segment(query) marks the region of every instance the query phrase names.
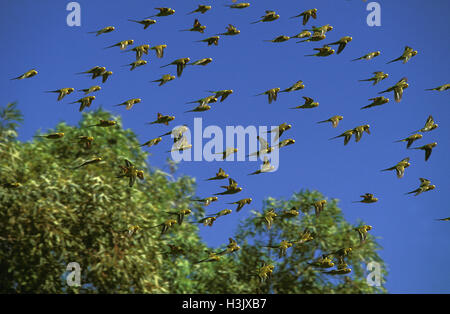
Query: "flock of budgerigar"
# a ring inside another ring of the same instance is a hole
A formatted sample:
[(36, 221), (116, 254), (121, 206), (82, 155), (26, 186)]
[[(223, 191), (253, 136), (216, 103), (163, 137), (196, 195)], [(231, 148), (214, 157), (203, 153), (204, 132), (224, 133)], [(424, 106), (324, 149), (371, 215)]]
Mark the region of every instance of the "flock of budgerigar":
[[(321, 13), (316, 8), (306, 10), (290, 18), (298, 19), (305, 29), (293, 36), (282, 35), (267, 41), (274, 44), (297, 39), (299, 43), (308, 42), (323, 46), (313, 48), (314, 53), (305, 56), (309, 57), (318, 57), (325, 58), (334, 54), (341, 54), (352, 41), (352, 36), (344, 36), (336, 42), (327, 42), (327, 33), (333, 30), (333, 26), (327, 24), (319, 27), (306, 25)], [(131, 71), (148, 63), (144, 58), (153, 49), (157, 58), (164, 58), (165, 43), (153, 46), (146, 44), (133, 47), (134, 39), (127, 39), (104, 48), (118, 49), (135, 54), (136, 59), (127, 65)], [(348, 274), (352, 271), (345, 262), (345, 257), (352, 251), (351, 247), (339, 248), (311, 262), (310, 266), (322, 269), (335, 267), (334, 258), (337, 262), (336, 268), (326, 272), (332, 275)], [(152, 81), (161, 86), (181, 77), (184, 70), (190, 66), (206, 66), (213, 61), (212, 57), (192, 61), (188, 56), (167, 63), (160, 68), (177, 69), (175, 74), (168, 73)], [(425, 161), (429, 160), (436, 142), (432, 142), (419, 146), (413, 146), (414, 142), (422, 139), (426, 134), (439, 126), (430, 115), (421, 129), (412, 132), (396, 142), (406, 142), (406, 149), (418, 149), (424, 151)], [(271, 146), (264, 138), (258, 136), (259, 150), (248, 155), (260, 157), (267, 155), (273, 151), (295, 143), (291, 138), (281, 140), (281, 136), (292, 128), (292, 124), (284, 123), (267, 133), (275, 133), (274, 138), (276, 144)], [(228, 185), (221, 186), (224, 190), (212, 196), (200, 199), (192, 199), (193, 202), (201, 202), (205, 207), (218, 200), (218, 196), (237, 194), (243, 190), (221, 167), (216, 174), (207, 180), (228, 180)], [(192, 145), (184, 135), (188, 128), (184, 125), (141, 144), (145, 147), (151, 147), (161, 142), (163, 137), (171, 135), (174, 139), (171, 151), (181, 151), (191, 149)], [(224, 101), (235, 92), (229, 89), (211, 91), (209, 96), (190, 102), (198, 105), (187, 112), (202, 112), (212, 109), (211, 104)], [(177, 18), (174, 8), (156, 8), (158, 14), (142, 19), (129, 19), (129, 23), (137, 23), (145, 30), (152, 27), (159, 19)], [(130, 189), (135, 184), (136, 178), (144, 179), (144, 171), (139, 169), (130, 160), (125, 160), (116, 178), (128, 180)], [(270, 229), (275, 219), (292, 219), (299, 215), (298, 207), (288, 211), (276, 212), (273, 208), (258, 216)], [(313, 240), (314, 236), (309, 230), (305, 230), (296, 240), (289, 239), (268, 247), (279, 250), (279, 257), (285, 256), (287, 248)], [(172, 229), (174, 225), (182, 224), (184, 217), (191, 213), (190, 208), (168, 213), (169, 219), (154, 227), (161, 228), (161, 235)], [(366, 124), (353, 127), (331, 139), (343, 138), (346, 146), (354, 135), (355, 143), (360, 141), (365, 133), (370, 134), (370, 125)], [(257, 95), (266, 95), (269, 103), (276, 101), (279, 93), (290, 93), (306, 88), (302, 81), (298, 81), (283, 89), (273, 88)], [(394, 102), (401, 102), (403, 93), (408, 91), (408, 77), (402, 77), (392, 86), (377, 94), (393, 93)], [(197, 41), (206, 46), (219, 45), (221, 36), (234, 37), (242, 32), (233, 25), (229, 24), (224, 32)], [(101, 86), (96, 85), (89, 88), (77, 90), (84, 93), (83, 97), (71, 103), (80, 103), (79, 112), (91, 106), (96, 97), (92, 94), (101, 91)], [(222, 255), (232, 253), (240, 249), (235, 240), (230, 238), (227, 248), (219, 252), (212, 252), (197, 263), (219, 261)], [(103, 84), (114, 73), (101, 65), (77, 74), (89, 75), (94, 79), (100, 78)], [(382, 171), (395, 171), (398, 178), (402, 178), (406, 170), (411, 164), (410, 158), (406, 157)], [(225, 209), (207, 216), (196, 222), (210, 227), (219, 218), (232, 213), (231, 209)], [(429, 178), (419, 178), (421, 184), (408, 194), (418, 195), (436, 188)], [(388, 63), (397, 62), (408, 63), (418, 52), (407, 45), (401, 55)], [(281, 17), (276, 12), (267, 10), (258, 20), (248, 21), (252, 24), (273, 22)], [(360, 109), (364, 110), (383, 105), (392, 101), (384, 95), (369, 98), (370, 103)], [(389, 77), (388, 73), (377, 71), (370, 77), (359, 80), (375, 85)], [(295, 110), (313, 109), (319, 106), (319, 102), (309, 97), (303, 96), (304, 104), (291, 108)], [(65, 87), (47, 92), (56, 93), (58, 102), (76, 91), (74, 87)], [(173, 115), (157, 113), (155, 120), (149, 123), (167, 125), (175, 119)], [(367, 62), (380, 56), (380, 51), (362, 52), (362, 57), (351, 60), (357, 62)], [(274, 168), (269, 159), (265, 156), (262, 167), (250, 174), (255, 175), (271, 172)], [(258, 273), (259, 278), (263, 281), (271, 274), (274, 268), (273, 264), (263, 264)], [(204, 34), (206, 27), (196, 17), (191, 28), (180, 30)], [(181, 14), (205, 15), (212, 9), (212, 5), (200, 5), (192, 11)], [(355, 229), (360, 238), (362, 246), (372, 226), (364, 225)], [(310, 206), (314, 209), (317, 216), (326, 209), (327, 200), (318, 200)], [(336, 128), (344, 116), (336, 115), (316, 123), (331, 123), (332, 128)], [(377, 202), (378, 198), (371, 193), (365, 193), (358, 202), (367, 204)], [(94, 138), (88, 134), (77, 138), (87, 149), (93, 144)], [(245, 198), (229, 203), (237, 205), (236, 212), (252, 202), (252, 198)], [(141, 98), (134, 98), (117, 105), (131, 110), (134, 105), (141, 102)], [(102, 161), (102, 157), (96, 156), (72, 168), (77, 169)], [(101, 120), (88, 127), (112, 127), (116, 125), (116, 121)], [(249, 7), (251, 3), (238, 3), (234, 2), (226, 7), (236, 10), (244, 10)], [(33, 69), (13, 79), (17, 80), (32, 78), (38, 74), (37, 69)], [(53, 133), (39, 136), (49, 140), (61, 140), (65, 133)], [(99, 36), (115, 31), (115, 26), (108, 26), (92, 33)], [(237, 152), (237, 148), (229, 147), (222, 152), (218, 152), (224, 160), (229, 156)], [(450, 83), (426, 90), (442, 92), (450, 88)], [(139, 231), (140, 227), (136, 225), (127, 230), (129, 237)], [(8, 187), (18, 187), (19, 183), (8, 183)], [(438, 220), (450, 221), (450, 217)], [(331, 47), (336, 46), (336, 50)]]

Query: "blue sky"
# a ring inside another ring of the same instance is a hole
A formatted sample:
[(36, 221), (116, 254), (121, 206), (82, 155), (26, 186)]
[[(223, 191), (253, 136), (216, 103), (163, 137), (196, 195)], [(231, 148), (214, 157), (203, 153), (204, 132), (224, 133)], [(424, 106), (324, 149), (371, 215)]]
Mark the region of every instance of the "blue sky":
[[(205, 197), (221, 191), (219, 183), (201, 181), (214, 175), (219, 167), (224, 168), (245, 190), (238, 195), (225, 197), (207, 209), (209, 213), (224, 209), (227, 203), (246, 197), (253, 197), (252, 205), (238, 213), (223, 217), (211, 228), (202, 227), (201, 234), (210, 246), (217, 246), (227, 242), (239, 220), (251, 214), (249, 209), (259, 209), (265, 197), (287, 198), (301, 189), (317, 189), (329, 198), (337, 198), (347, 220), (354, 222), (361, 218), (375, 228), (371, 231), (384, 249), (379, 253), (388, 265), (387, 289), (392, 293), (450, 293), (450, 252), (448, 242), (450, 223), (433, 220), (450, 216), (450, 210), (445, 192), (450, 188), (448, 155), (450, 123), (449, 92), (427, 92), (423, 90), (448, 83), (449, 62), (448, 20), (450, 1), (381, 1), (381, 27), (368, 27), (366, 3), (360, 0), (272, 1), (267, 0), (251, 1), (251, 7), (234, 11), (223, 6), (231, 1), (201, 1), (214, 7), (205, 14), (185, 15), (198, 5), (200, 1), (140, 1), (81, 1), (81, 27), (69, 27), (66, 23), (68, 1), (41, 1), (18, 0), (0, 2), (0, 34), (3, 44), (0, 61), (0, 104), (17, 101), (25, 117), (19, 139), (29, 141), (37, 129), (44, 131), (62, 121), (75, 125), (81, 117), (77, 105), (67, 104), (82, 97), (81, 93), (74, 93), (58, 103), (55, 95), (43, 92), (64, 87), (87, 88), (101, 82), (74, 74), (102, 64), (115, 73), (102, 87), (90, 109), (101, 107), (123, 117), (124, 128), (132, 128), (142, 142), (169, 131), (171, 127), (144, 124), (154, 120), (157, 112), (176, 116), (175, 123), (193, 125), (193, 117), (203, 117), (203, 125), (273, 126), (287, 121), (294, 126), (282, 138), (294, 138), (296, 143), (281, 150), (280, 167), (276, 173), (246, 176), (259, 167), (259, 162), (186, 162), (180, 164), (179, 173), (194, 176), (198, 179), (198, 194)], [(300, 20), (289, 17), (311, 8), (318, 8), (318, 19), (310, 21), (306, 26), (331, 24), (334, 28), (323, 42), (295, 44), (295, 40), (277, 44), (263, 41), (282, 35), (294, 35), (303, 29)], [(153, 51), (143, 58), (150, 63), (131, 72), (124, 65), (134, 61), (134, 53), (123, 53), (118, 49), (101, 49), (125, 39), (134, 39), (136, 44), (167, 44), (164, 59), (157, 59)], [(415, 146), (438, 142), (429, 160), (425, 163), (423, 150), (406, 150), (406, 144), (392, 143), (421, 128), (431, 113), (440, 128), (426, 134)], [(167, 73), (175, 74), (175, 67), (159, 67), (183, 56), (194, 60), (211, 57), (215, 60), (205, 67), (195, 66), (185, 69), (181, 77), (161, 87), (149, 82)], [(410, 85), (399, 104), (394, 102), (392, 93), (386, 95), (392, 101), (382, 107), (360, 110), (376, 94), (394, 84), (406, 75)], [(194, 107), (184, 103), (208, 96), (205, 90), (232, 89), (236, 91), (225, 102), (213, 105), (213, 109), (202, 114), (182, 113)], [(347, 35), (354, 38), (341, 54), (325, 58), (303, 57), (313, 49)], [(328, 139), (356, 126), (367, 123), (371, 125), (371, 135), (365, 134), (359, 143), (352, 141), (346, 146), (339, 140)], [(141, 19), (156, 12), (153, 7), (170, 6), (177, 11), (173, 16), (157, 18), (157, 23), (146, 30), (126, 19)], [(280, 94), (277, 101), (269, 105), (265, 96), (253, 96), (273, 87), (285, 88), (302, 79), (307, 87), (301, 91)], [(161, 144), (150, 149), (149, 164), (164, 168), (170, 145), (166, 137)], [(221, 36), (219, 47), (193, 42), (224, 31), (229, 22), (241, 30), (241, 35), (232, 37)], [(397, 179), (394, 172), (379, 172), (408, 156), (412, 159), (403, 179)], [(403, 195), (419, 186), (419, 177), (430, 178), (437, 189), (418, 196)], [(409, 63), (386, 63), (402, 54), (406, 44), (419, 52)], [(389, 78), (374, 86), (357, 80), (371, 77), (371, 73), (378, 70), (389, 73)], [(295, 111), (287, 108), (303, 104), (302, 96), (311, 97), (320, 102), (319, 108)], [(282, 16), (276, 22), (253, 24), (269, 8)], [(367, 192), (373, 192), (381, 201), (370, 205), (351, 203)], [(178, 31), (191, 27), (195, 16), (207, 27), (205, 34)], [(344, 115), (344, 119), (335, 130), (328, 124), (315, 124), (336, 114)], [(130, 112), (114, 105), (131, 98), (143, 98)], [(9, 81), (32, 68), (39, 70), (39, 75), (29, 80)], [(379, 49), (382, 55), (370, 61), (349, 62), (355, 58)], [(111, 25), (117, 27), (114, 32), (98, 36), (87, 33)]]

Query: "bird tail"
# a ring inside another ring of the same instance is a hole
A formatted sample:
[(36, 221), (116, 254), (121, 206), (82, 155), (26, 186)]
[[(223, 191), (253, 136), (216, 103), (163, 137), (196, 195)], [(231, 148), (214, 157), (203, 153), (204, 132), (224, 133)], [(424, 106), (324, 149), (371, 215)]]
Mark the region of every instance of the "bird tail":
[(55, 90), (53, 91), (44, 91), (47, 93), (55, 93), (60, 91)]
[[(369, 81), (372, 79), (365, 79), (361, 80), (357, 80), (360, 82), (365, 81)], [(354, 60), (353, 59), (353, 61), (354, 61)]]
[(309, 55), (304, 55), (307, 56), (316, 56), (313, 54)]
[(361, 59), (362, 58), (358, 58), (351, 60), (352, 61), (357, 61)]
[(317, 123), (317, 124), (321, 123), (325, 123), (329, 121), (327, 120), (323, 120), (318, 122)]
[(164, 65), (159, 68), (161, 68), (166, 67), (172, 64), (166, 64), (168, 65)]
[(251, 24), (255, 24), (260, 22), (260, 20), (253, 22), (249, 23)]

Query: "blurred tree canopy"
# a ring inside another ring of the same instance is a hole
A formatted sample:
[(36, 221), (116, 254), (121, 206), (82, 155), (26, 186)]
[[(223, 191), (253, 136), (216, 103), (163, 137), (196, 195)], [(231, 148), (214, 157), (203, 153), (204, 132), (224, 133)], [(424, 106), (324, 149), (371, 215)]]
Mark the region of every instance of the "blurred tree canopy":
[[(372, 260), (381, 264), (383, 276), (386, 272), (383, 263), (376, 251), (380, 248), (371, 235), (362, 246), (354, 227), (344, 220), (336, 200), (331, 200), (319, 217), (309, 213), (313, 202), (324, 198), (319, 192), (301, 191), (287, 201), (267, 198), (261, 211), (241, 223), (233, 237), (241, 248), (238, 252), (221, 255), (220, 261), (200, 263), (212, 251), (219, 252), (225, 250), (227, 242), (220, 248), (208, 248), (199, 236), (196, 222), (205, 215), (202, 206), (189, 200), (195, 193), (195, 179), (185, 176), (174, 178), (174, 167), (168, 174), (147, 164), (147, 153), (140, 148), (135, 133), (122, 129), (120, 118), (102, 110), (85, 113), (76, 127), (61, 123), (47, 133), (64, 132), (65, 136), (59, 139), (34, 138), (30, 143), (17, 141), (17, 129), (22, 117), (14, 103), (0, 109), (0, 292), (5, 293), (368, 293), (385, 292), (384, 288), (367, 286), (365, 265)], [(346, 275), (328, 275), (308, 264), (323, 254), (347, 247), (354, 247), (353, 251), (346, 257), (346, 261), (353, 273)], [(264, 247), (285, 240), (297, 239), (306, 228), (310, 231), (315, 239), (288, 249), (286, 256), (279, 258), (277, 250)], [(259, 216), (272, 207), (278, 211), (300, 207), (302, 213), (296, 218), (275, 218), (270, 231)], [(126, 178), (116, 178), (125, 159), (129, 160), (139, 169), (145, 170), (144, 180), (138, 180), (131, 189)], [(173, 217), (166, 212), (192, 209), (182, 225), (175, 224), (164, 236), (156, 226)], [(71, 262), (77, 262), (81, 267), (81, 287), (69, 287), (66, 282), (67, 266)], [(262, 282), (256, 274), (263, 263), (274, 265), (273, 274)], [(115, 127), (87, 127), (98, 123), (100, 119), (118, 121)], [(102, 157), (102, 162), (87, 165), (78, 169), (72, 168), (95, 157)], [(95, 137), (89, 148), (78, 140), (79, 135)], [(139, 226), (139, 230), (131, 233), (133, 226)]]

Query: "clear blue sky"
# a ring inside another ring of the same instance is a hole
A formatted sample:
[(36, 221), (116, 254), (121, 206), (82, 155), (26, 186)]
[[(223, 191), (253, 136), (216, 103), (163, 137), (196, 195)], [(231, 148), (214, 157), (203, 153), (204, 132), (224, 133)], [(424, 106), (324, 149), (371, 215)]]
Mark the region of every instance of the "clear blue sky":
[[(41, 1), (18, 0), (0, 2), (0, 35), (3, 45), (0, 61), (0, 104), (17, 101), (26, 119), (20, 130), (20, 140), (29, 140), (38, 128), (44, 131), (62, 121), (75, 125), (81, 117), (77, 105), (67, 104), (82, 97), (81, 93), (72, 94), (59, 103), (54, 95), (43, 92), (64, 87), (87, 88), (98, 83), (85, 76), (74, 74), (102, 64), (114, 72), (97, 97), (91, 109), (99, 106), (123, 117), (124, 128), (133, 128), (142, 142), (169, 131), (169, 126), (144, 124), (154, 120), (157, 112), (176, 115), (176, 124), (192, 125), (194, 117), (203, 116), (205, 125), (277, 125), (286, 121), (294, 126), (282, 138), (293, 137), (297, 143), (281, 150), (280, 169), (274, 173), (247, 177), (259, 166), (259, 162), (187, 162), (180, 164), (179, 173), (194, 176), (198, 179), (198, 194), (205, 197), (221, 191), (219, 183), (203, 182), (222, 166), (245, 189), (236, 196), (227, 196), (208, 208), (208, 213), (226, 208), (225, 203), (251, 196), (254, 200), (250, 207), (221, 219), (211, 228), (201, 227), (201, 235), (213, 247), (227, 242), (239, 220), (250, 215), (249, 209), (259, 209), (265, 196), (288, 198), (299, 189), (317, 189), (330, 198), (338, 198), (346, 218), (352, 223), (361, 218), (375, 228), (371, 231), (384, 248), (380, 253), (390, 270), (386, 286), (391, 293), (450, 293), (449, 246), (450, 223), (433, 220), (450, 216), (447, 194), (450, 187), (448, 158), (450, 122), (449, 92), (427, 92), (423, 90), (449, 82), (448, 42), (450, 2), (442, 0), (381, 1), (381, 27), (369, 27), (366, 23), (366, 3), (361, 0), (273, 1), (265, 0), (251, 1), (251, 8), (234, 11), (223, 6), (232, 1), (149, 1), (145, 0), (125, 1), (81, 0), (82, 27), (66, 26), (66, 1)], [(296, 44), (293, 40), (278, 44), (263, 41), (283, 34), (292, 35), (302, 31), (300, 20), (287, 18), (314, 7), (318, 9), (318, 19), (309, 22), (307, 26), (331, 24), (334, 28), (323, 42)], [(122, 66), (135, 60), (133, 53), (121, 53), (119, 49), (101, 49), (125, 39), (135, 39), (135, 44), (168, 45), (163, 59), (157, 59), (153, 51), (145, 58), (150, 63), (132, 72)], [(415, 144), (439, 143), (426, 163), (423, 150), (406, 150), (406, 145), (392, 142), (422, 127), (430, 113), (440, 126)], [(161, 69), (160, 66), (182, 57), (189, 57), (194, 60), (211, 56), (215, 60), (205, 67), (196, 66), (185, 69), (182, 77), (161, 87), (149, 82), (167, 73), (175, 74), (174, 66)], [(205, 90), (233, 89), (236, 93), (204, 114), (182, 113), (192, 108), (184, 103), (206, 96)], [(366, 110), (359, 109), (379, 92), (393, 85), (405, 75), (411, 83), (399, 104), (394, 102), (392, 93), (386, 96), (392, 100), (387, 105)], [(348, 34), (354, 39), (341, 54), (325, 58), (302, 57), (316, 48)], [(359, 144), (353, 141), (344, 147), (342, 140), (327, 139), (366, 122), (371, 125), (372, 135), (365, 134)], [(126, 19), (140, 19), (153, 14), (158, 6), (168, 6), (177, 10), (174, 16), (157, 18), (158, 22), (146, 30)], [(253, 95), (274, 87), (285, 88), (300, 79), (306, 84), (305, 90), (280, 94), (277, 101), (269, 105), (266, 97)], [(242, 30), (239, 36), (221, 38), (218, 47), (193, 42), (224, 31), (230, 22)], [(166, 138), (161, 144), (150, 149), (149, 164), (164, 167), (170, 145)], [(403, 179), (397, 179), (394, 172), (379, 172), (408, 156), (412, 159)], [(403, 195), (419, 186), (419, 177), (430, 178), (437, 189), (418, 196)], [(420, 52), (408, 63), (385, 63), (401, 55), (406, 44)], [(287, 108), (304, 103), (301, 96), (312, 97), (321, 103), (317, 109), (293, 111)], [(250, 25), (268, 9), (276, 10), (282, 17), (275, 22)], [(357, 80), (368, 78), (377, 70), (388, 72), (390, 77), (375, 86)], [(373, 192), (381, 201), (370, 205), (351, 203), (367, 192)], [(195, 16), (207, 27), (205, 34), (177, 31), (191, 27)], [(143, 100), (130, 111), (112, 106), (137, 96)], [(336, 114), (344, 115), (344, 119), (336, 130), (328, 124), (315, 124)], [(39, 71), (39, 75), (29, 80), (9, 81), (33, 67)], [(187, 15), (200, 3), (213, 5), (213, 9), (205, 14)], [(349, 60), (380, 49), (381, 55), (373, 60), (353, 62)], [(116, 27), (115, 32), (98, 36), (87, 33), (111, 25)]]

